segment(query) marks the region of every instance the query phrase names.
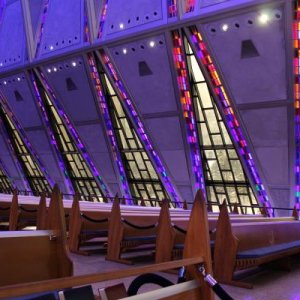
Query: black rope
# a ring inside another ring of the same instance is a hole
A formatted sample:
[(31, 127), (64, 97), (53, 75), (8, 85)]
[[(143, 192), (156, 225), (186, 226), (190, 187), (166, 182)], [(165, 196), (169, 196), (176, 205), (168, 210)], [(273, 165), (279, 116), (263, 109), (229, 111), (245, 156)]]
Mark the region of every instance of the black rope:
[(94, 219), (88, 216), (83, 213), (81, 213), (81, 217), (82, 217), (87, 220), (94, 223), (101, 223), (108, 222), (108, 218), (100, 219)]
[(10, 209), (10, 207), (0, 207), (1, 212), (2, 211), (6, 211)]
[(180, 227), (174, 224), (173, 225), (174, 229), (175, 229), (181, 233), (186, 234), (187, 232), (187, 231)]
[(165, 278), (160, 275), (151, 273), (145, 273), (135, 278), (131, 283), (128, 288), (127, 292), (128, 296), (132, 296), (137, 295), (138, 292), (140, 288), (141, 287), (146, 284), (154, 284), (158, 285), (162, 287), (167, 287), (173, 285), (173, 283), (169, 280)]
[(20, 209), (25, 212), (33, 213), (37, 212), (37, 209), (29, 209), (22, 207), (24, 206), (19, 206)]
[(156, 224), (146, 225), (148, 226), (142, 226), (134, 224), (124, 219), (122, 219), (122, 222), (129, 226), (134, 228), (137, 229), (143, 230), (155, 228), (157, 226), (157, 222)]

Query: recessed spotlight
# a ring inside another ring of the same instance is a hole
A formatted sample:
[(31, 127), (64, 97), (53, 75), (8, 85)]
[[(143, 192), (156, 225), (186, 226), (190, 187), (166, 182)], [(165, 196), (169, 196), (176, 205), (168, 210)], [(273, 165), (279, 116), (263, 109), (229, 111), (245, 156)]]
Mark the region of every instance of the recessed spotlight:
[(51, 73), (51, 69), (49, 67), (47, 70), (48, 73)]
[(149, 46), (153, 48), (154, 46), (155, 48), (155, 41), (150, 41), (149, 44)]
[(122, 23), (119, 24), (120, 29), (124, 29), (124, 24)]
[(3, 84), (6, 85), (7, 83), (7, 81), (4, 81)]
[(53, 69), (54, 72), (57, 72), (57, 68), (55, 66)]
[(264, 13), (260, 14), (260, 15), (258, 19), (261, 24), (267, 24), (270, 20), (270, 16), (268, 14)]
[(2, 61), (0, 64), (1, 68), (3, 65)]
[(221, 28), (223, 32), (224, 30), (224, 32), (228, 31), (229, 27), (229, 25), (227, 24), (222, 24)]
[(127, 54), (127, 49), (125, 48), (122, 50), (123, 54)]
[(73, 68), (74, 67), (78, 66), (77, 65), (77, 64), (74, 60), (72, 63)]
[(54, 48), (52, 45), (48, 48), (51, 50), (55, 49)]
[(18, 76), (17, 81), (21, 81), (21, 78), (19, 77)]

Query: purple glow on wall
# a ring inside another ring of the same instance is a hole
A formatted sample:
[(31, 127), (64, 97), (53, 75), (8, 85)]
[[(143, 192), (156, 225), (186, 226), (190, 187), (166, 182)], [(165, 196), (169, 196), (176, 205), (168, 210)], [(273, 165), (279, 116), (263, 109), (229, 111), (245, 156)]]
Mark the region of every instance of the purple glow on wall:
[(188, 83), (189, 81), (183, 49), (182, 40), (178, 31), (173, 31), (172, 35), (173, 39), (173, 56), (177, 72), (177, 79), (178, 85), (180, 92), (180, 101), (182, 106), (184, 117), (186, 124), (187, 135), (188, 141), (190, 148), (191, 160), (194, 174), (195, 178), (195, 190), (201, 188), (204, 193), (206, 192), (205, 190), (204, 177), (202, 172), (201, 159), (197, 132), (196, 125), (196, 121), (194, 116), (192, 100), (190, 94)]
[(259, 200), (262, 204), (265, 203), (267, 207), (270, 207), (269, 199), (266, 191), (263, 185), (259, 175), (252, 156), (249, 149), (241, 128), (233, 110), (231, 103), (214, 65), (211, 57), (208, 52), (207, 48), (203, 40), (201, 35), (195, 26), (189, 28), (192, 35), (192, 41), (197, 51), (197, 55), (200, 61), (206, 69), (211, 79), (217, 99), (220, 101), (221, 107), (224, 113), (226, 122), (230, 131), (231, 135), (235, 141), (237, 145), (242, 158), (243, 158), (255, 185), (255, 189)]
[(41, 72), (40, 71), (41, 78), (46, 89), (49, 95), (50, 95), (58, 113), (63, 120), (65, 125), (68, 129), (73, 139), (77, 146), (80, 150), (83, 155), (84, 159), (89, 167), (93, 175), (97, 180), (104, 195), (108, 197), (112, 197), (109, 191), (107, 186), (100, 175), (94, 164), (88, 154), (86, 149), (77, 132), (75, 128), (70, 121), (56, 97), (52, 89), (49, 85), (43, 73)]
[(161, 160), (154, 149), (150, 140), (144, 129), (144, 126), (136, 110), (132, 101), (129, 97), (125, 88), (109, 58), (107, 54), (102, 50), (100, 52), (102, 60), (104, 64), (109, 72), (117, 90), (118, 94), (120, 95), (120, 99), (126, 108), (130, 116), (133, 123), (137, 127), (137, 132), (147, 151), (152, 160), (157, 172), (160, 176), (165, 188), (168, 193), (170, 197), (175, 203), (177, 207), (181, 207), (180, 199), (176, 191), (171, 182), (163, 164)]
[(107, 103), (102, 88), (100, 79), (93, 56), (90, 54), (88, 57), (88, 61), (90, 69), (91, 78), (92, 78), (97, 96), (98, 104), (103, 117), (105, 125), (108, 138), (109, 138), (112, 150), (113, 158), (117, 164), (120, 175), (120, 180), (122, 185), (122, 189), (126, 198), (127, 204), (132, 204), (131, 198), (132, 198), (127, 180), (120, 153), (118, 148), (116, 139), (113, 128), (112, 122), (110, 117)]
[(49, 0), (45, 0), (41, 20), (40, 28), (38, 32), (37, 41), (36, 51), (35, 56), (37, 56), (40, 48), (42, 37), (44, 30), (45, 23), (48, 10), (49, 4)]
[(98, 34), (98, 38), (101, 38), (103, 34), (103, 31), (106, 18), (108, 6), (108, 0), (103, 0), (102, 8), (100, 17), (100, 21)]
[(0, 0), (0, 26), (1, 24), (3, 19), (5, 7), (6, 5), (6, 0)]
[(31, 72), (31, 79), (34, 89), (35, 98), (36, 98), (39, 107), (41, 111), (44, 122), (49, 136), (52, 144), (55, 150), (58, 160), (60, 170), (62, 171), (64, 175), (65, 185), (68, 189), (70, 193), (74, 193), (73, 187), (71, 182), (61, 154), (59, 150), (58, 146), (56, 142), (55, 136), (51, 128), (50, 122), (40, 94), (40, 92), (38, 88), (37, 83), (35, 79), (33, 74)]
[(295, 178), (295, 197), (296, 203), (298, 210), (300, 207), (300, 1), (295, 1), (295, 5), (293, 30), (294, 52), (294, 79), (295, 77), (294, 84), (294, 96), (295, 118), (295, 135), (296, 145)]

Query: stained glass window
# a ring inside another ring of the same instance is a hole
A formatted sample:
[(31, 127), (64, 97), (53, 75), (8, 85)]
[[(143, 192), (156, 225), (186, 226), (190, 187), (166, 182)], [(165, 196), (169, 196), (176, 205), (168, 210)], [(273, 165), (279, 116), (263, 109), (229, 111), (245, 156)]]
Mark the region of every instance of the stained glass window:
[(184, 38), (184, 46), (187, 60), (187, 64), (191, 87), (193, 104), (197, 126), (198, 133), (206, 187), (208, 199), (212, 201), (216, 201), (220, 204), (225, 199), (230, 203), (236, 203), (246, 205), (257, 206), (257, 202), (238, 155), (222, 117), (215, 102), (207, 82), (192, 50), (186, 38)]
[[(10, 117), (4, 107), (3, 103), (1, 103), (0, 115), (6, 130), (7, 134), (9, 138), (9, 142), (15, 154), (22, 169), (24, 175), (29, 185), (32, 192), (37, 195), (43, 192), (50, 192), (51, 188), (44, 174), (41, 170), (41, 168), (35, 157), (33, 156), (20, 133), (17, 129), (16, 125)], [(12, 115), (11, 111), (9, 115)]]
[[(139, 199), (160, 200), (169, 198), (152, 163), (139, 138), (118, 97), (106, 74), (104, 72), (102, 66), (98, 62), (98, 68), (101, 81), (108, 104), (110, 114), (122, 159), (131, 193), (133, 197)], [(148, 205), (154, 206), (158, 204), (153, 201), (145, 202)]]
[(51, 129), (52, 131), (65, 165), (67, 169), (68, 175), (73, 185), (74, 190), (76, 190), (80, 192), (83, 199), (101, 201), (103, 200), (103, 194), (88, 165), (73, 140), (72, 137), (62, 119), (46, 90), (36, 75), (35, 79), (42, 98), (45, 111), (50, 122)]

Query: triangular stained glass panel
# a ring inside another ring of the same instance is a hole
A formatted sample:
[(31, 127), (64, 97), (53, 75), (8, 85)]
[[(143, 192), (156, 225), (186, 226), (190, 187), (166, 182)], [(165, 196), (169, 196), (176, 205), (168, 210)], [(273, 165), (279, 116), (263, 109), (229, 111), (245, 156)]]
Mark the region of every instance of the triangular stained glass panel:
[[(238, 203), (242, 205), (251, 206), (258, 204), (248, 179), (226, 126), (224, 121), (219, 111), (208, 83), (198, 63), (191, 47), (186, 37), (184, 37), (184, 46), (187, 62), (187, 66), (192, 94), (192, 101), (195, 113), (201, 153), (206, 188), (209, 201), (217, 201), (219, 205), (225, 198), (229, 204)], [(247, 213), (254, 212), (254, 208), (250, 211), (248, 207)]]
[(43, 192), (51, 192), (51, 187), (45, 175), (45, 170), (41, 163), (33, 153), (32, 148), (28, 140), (24, 135), (24, 132), (20, 133), (20, 126), (17, 121), (8, 107), (2, 98), (2, 102), (0, 108), (0, 115), (6, 132), (9, 140), (9, 145), (17, 158), (23, 174), (32, 192), (37, 195)]
[(107, 101), (114, 131), (117, 138), (118, 147), (121, 154), (123, 164), (125, 168), (126, 175), (132, 196), (137, 199), (150, 200), (145, 202), (144, 204), (154, 206), (159, 204), (151, 200), (157, 200), (170, 199), (141, 141), (116, 92), (109, 80), (102, 67), (98, 63), (98, 67), (101, 81)]
[[(74, 191), (78, 191), (85, 200), (102, 201), (104, 194), (102, 190), (99, 186), (90, 167), (79, 150), (68, 128), (65, 124), (55, 105), (53, 103), (47, 91), (36, 75), (35, 78), (42, 100), (42, 104), (45, 110), (44, 112), (49, 121), (52, 133), (58, 148), (69, 177), (72, 183)], [(108, 196), (106, 192), (104, 196)]]

